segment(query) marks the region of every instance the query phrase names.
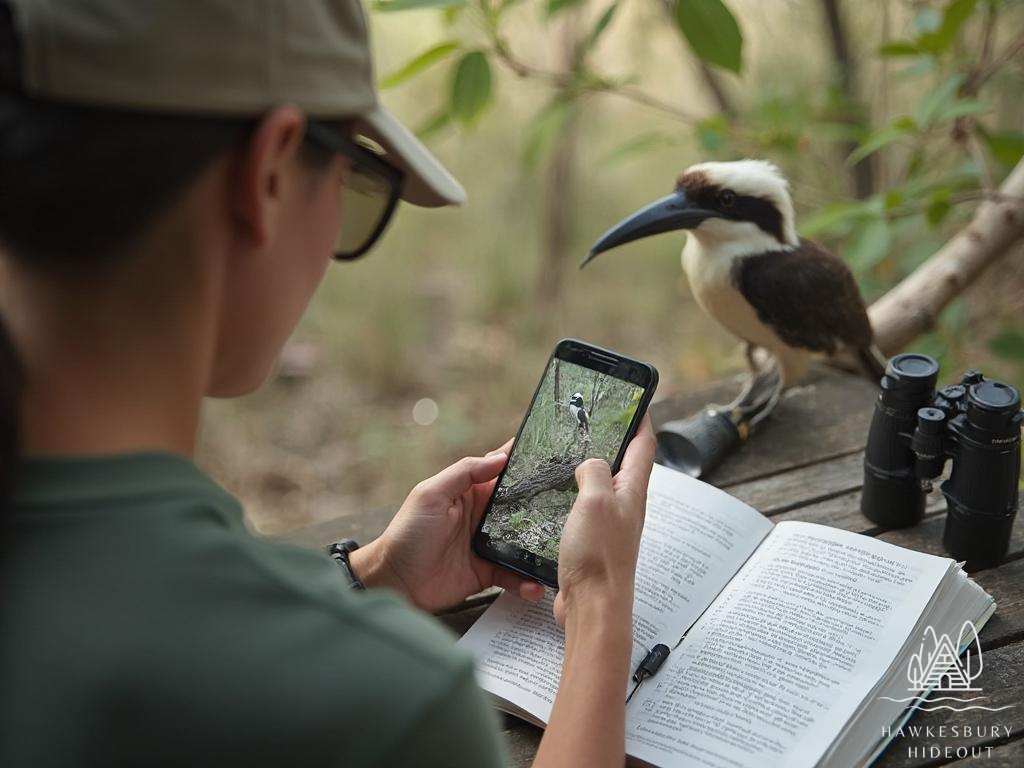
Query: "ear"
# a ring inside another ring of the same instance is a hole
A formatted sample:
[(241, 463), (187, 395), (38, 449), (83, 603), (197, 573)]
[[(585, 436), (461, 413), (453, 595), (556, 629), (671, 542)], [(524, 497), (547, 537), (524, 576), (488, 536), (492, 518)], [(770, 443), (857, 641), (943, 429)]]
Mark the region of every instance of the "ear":
[(280, 217), (285, 187), (290, 183), (296, 167), (295, 160), (303, 139), (305, 128), (305, 116), (296, 107), (282, 106), (271, 110), (262, 117), (246, 145), (239, 152), (232, 166), (230, 195), (232, 211), (249, 245), (259, 247), (271, 240)]

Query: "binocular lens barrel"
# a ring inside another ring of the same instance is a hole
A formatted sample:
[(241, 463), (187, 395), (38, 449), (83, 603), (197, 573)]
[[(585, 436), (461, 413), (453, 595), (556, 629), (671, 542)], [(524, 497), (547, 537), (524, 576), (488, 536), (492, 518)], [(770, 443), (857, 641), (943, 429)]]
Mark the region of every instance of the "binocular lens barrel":
[(943, 543), (945, 550), (958, 561), (966, 561), (966, 570), (972, 571), (997, 565), (1002, 562), (1008, 552), (1010, 539), (1016, 512), (999, 516), (980, 514), (965, 509), (947, 496), (947, 515), (943, 538)]
[(985, 380), (980, 371), (965, 371), (959, 383), (935, 392), (939, 364), (927, 355), (906, 354), (894, 357), (888, 363), (867, 440), (861, 508), (866, 517), (885, 529), (913, 525), (922, 518), (925, 504), (924, 483), (940, 475), (947, 461), (952, 461), (952, 472), (942, 487), (948, 510), (943, 542), (947, 551), (971, 570), (998, 564), (1006, 555), (1019, 500), (1021, 424), (1024, 420), (1019, 393), (1007, 383)]

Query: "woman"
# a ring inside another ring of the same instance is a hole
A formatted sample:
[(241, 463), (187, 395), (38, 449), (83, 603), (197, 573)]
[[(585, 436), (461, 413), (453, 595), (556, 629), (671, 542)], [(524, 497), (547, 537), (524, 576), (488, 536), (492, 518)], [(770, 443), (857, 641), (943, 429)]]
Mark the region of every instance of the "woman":
[[(363, 255), (380, 235), (399, 198), (424, 206), (459, 203), (462, 187), (376, 102), (362, 10), (355, 0), (250, 3), (93, 0), (11, 0), (0, 10), (0, 375), (4, 534), (0, 655), (0, 763), (6, 767), (90, 765), (498, 765), (500, 753), (495, 724), (466, 659), (431, 619), (412, 609), (436, 610), (495, 583), (536, 601), (542, 588), (472, 556), (468, 543), (509, 447), (461, 461), (416, 486), (383, 536), (349, 555), (349, 569), (369, 590), (352, 591), (331, 559), (247, 534), (238, 503), (191, 462), (203, 397), (243, 395), (262, 383), (327, 267), (332, 250), (343, 259)], [(567, 632), (562, 683), (536, 765), (622, 765), (623, 691), (628, 672), (633, 577), (654, 446), (646, 422), (614, 480), (605, 462), (587, 461), (577, 472), (581, 492), (562, 536), (556, 616)]]

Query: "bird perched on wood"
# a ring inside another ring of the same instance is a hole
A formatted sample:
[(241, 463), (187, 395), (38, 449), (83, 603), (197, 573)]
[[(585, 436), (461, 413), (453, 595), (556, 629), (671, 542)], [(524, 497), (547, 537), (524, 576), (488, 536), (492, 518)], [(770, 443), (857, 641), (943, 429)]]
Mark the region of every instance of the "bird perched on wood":
[(585, 434), (589, 434), (589, 415), (585, 408), (582, 393), (578, 392), (572, 395), (569, 401), (569, 408), (572, 415), (576, 422), (577, 429)]
[(773, 406), (783, 388), (794, 385), (805, 373), (813, 353), (834, 354), (845, 349), (857, 357), (867, 374), (878, 380), (884, 372), (884, 362), (872, 342), (872, 331), (864, 303), (852, 274), (841, 260), (810, 241), (797, 236), (793, 207), (786, 180), (774, 163), (751, 159), (729, 162), (707, 162), (690, 167), (676, 180), (675, 192), (643, 208), (607, 231), (593, 246), (580, 268), (604, 251), (647, 236), (682, 229), (690, 231), (681, 258), (696, 301), (706, 313), (747, 344), (747, 360), (753, 374), (738, 402), (749, 392), (758, 371), (754, 351), (757, 346), (769, 351), (776, 361), (779, 381), (773, 395)]

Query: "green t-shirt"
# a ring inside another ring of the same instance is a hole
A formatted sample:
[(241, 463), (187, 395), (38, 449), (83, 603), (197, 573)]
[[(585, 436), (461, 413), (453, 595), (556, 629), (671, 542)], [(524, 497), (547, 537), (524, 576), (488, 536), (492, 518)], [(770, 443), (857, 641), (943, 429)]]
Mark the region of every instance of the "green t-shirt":
[(495, 718), (473, 679), (471, 660), (455, 649), (449, 632), (389, 594), (351, 591), (341, 568), (326, 555), (249, 535), (238, 502), (184, 457), (154, 452), (90, 459), (35, 459), (24, 462), (3, 562), (0, 646), (0, 763), (4, 768), (76, 766), (351, 766), (491, 766), (501, 763)]

